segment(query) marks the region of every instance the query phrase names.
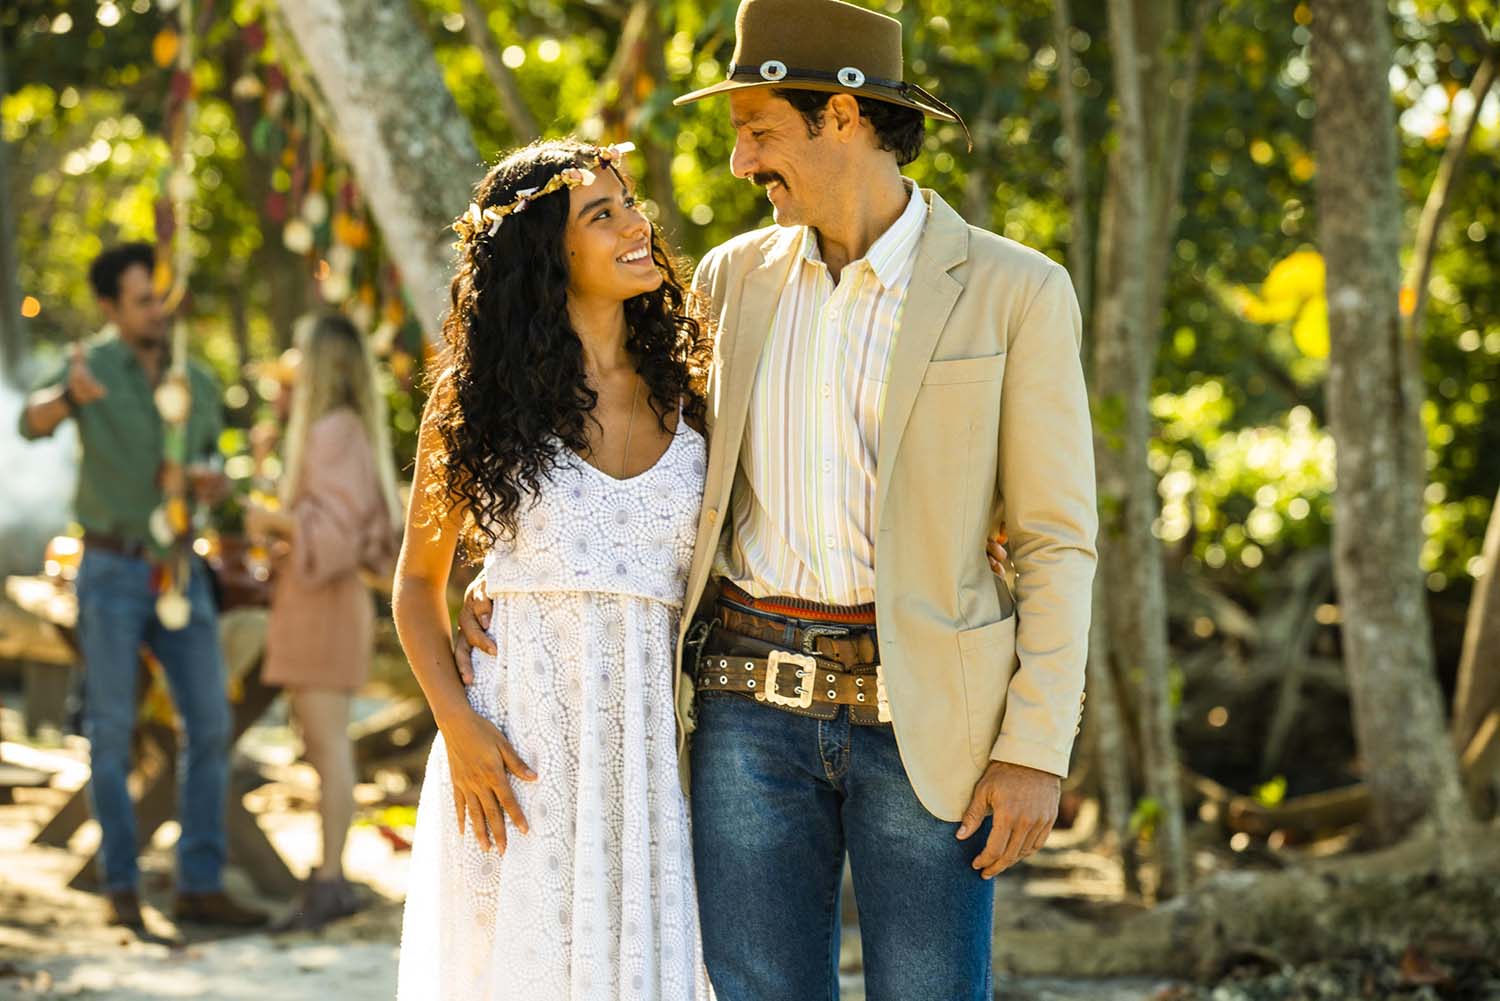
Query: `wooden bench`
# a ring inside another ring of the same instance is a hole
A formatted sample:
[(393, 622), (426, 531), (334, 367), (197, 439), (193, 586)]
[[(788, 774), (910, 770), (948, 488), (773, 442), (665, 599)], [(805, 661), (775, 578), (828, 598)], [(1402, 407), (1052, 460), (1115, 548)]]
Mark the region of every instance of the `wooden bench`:
[[(139, 845), (144, 849), (161, 826), (176, 815), (177, 733), (173, 725), (151, 718), (138, 710), (132, 787), (137, 788), (136, 814)], [(261, 893), (275, 898), (295, 895), (299, 883), (243, 803), (245, 794), (264, 782), (255, 770), (235, 769), (231, 774), (225, 821), (229, 862), (242, 868)], [(5, 594), (19, 607), (53, 626), (77, 657), (79, 653), (76, 634), (77, 602), (70, 584), (50, 577), (11, 577), (6, 580)], [(233, 704), (231, 748), (273, 703), (279, 691), (260, 682), (264, 629), (264, 612), (259, 612), (260, 648), (250, 651), (254, 662), (231, 671)], [(65, 848), (76, 831), (90, 816), (86, 786), (76, 791), (32, 839), (34, 844)], [(82, 865), (68, 885), (79, 890), (97, 888), (97, 853)], [(152, 690), (148, 651), (142, 650), (140, 703), (143, 707)], [(221, 625), (253, 633), (255, 621), (227, 612)]]

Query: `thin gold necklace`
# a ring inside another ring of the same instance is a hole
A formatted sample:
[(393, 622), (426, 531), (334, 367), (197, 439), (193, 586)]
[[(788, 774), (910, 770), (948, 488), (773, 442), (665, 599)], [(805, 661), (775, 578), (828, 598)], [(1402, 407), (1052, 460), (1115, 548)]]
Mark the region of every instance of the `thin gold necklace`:
[(633, 428), (634, 419), (641, 381), (638, 373), (637, 378), (634, 385), (631, 408), (628, 420), (620, 473), (618, 479), (625, 479), (625, 472), (628, 467), (629, 450)]

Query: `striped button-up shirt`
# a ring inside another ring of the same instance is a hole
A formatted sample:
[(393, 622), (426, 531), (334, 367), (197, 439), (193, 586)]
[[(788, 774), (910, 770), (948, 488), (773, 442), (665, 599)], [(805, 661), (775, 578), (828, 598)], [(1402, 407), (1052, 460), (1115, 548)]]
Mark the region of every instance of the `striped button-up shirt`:
[(739, 464), (749, 488), (735, 491), (731, 503), (731, 526), (716, 562), (716, 571), (755, 596), (787, 596), (826, 604), (855, 605), (874, 601), (874, 509), (880, 422), (887, 370), (929, 208), (914, 184), (906, 182), (912, 195), (902, 215), (869, 249), (865, 257), (845, 265), (835, 286), (811, 229), (806, 229), (780, 295), (774, 321), (759, 362)]

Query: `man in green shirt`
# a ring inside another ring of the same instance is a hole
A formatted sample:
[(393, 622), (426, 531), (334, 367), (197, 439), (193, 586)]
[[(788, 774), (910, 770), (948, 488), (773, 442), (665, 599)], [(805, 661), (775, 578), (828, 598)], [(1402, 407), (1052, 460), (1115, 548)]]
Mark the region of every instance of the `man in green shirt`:
[(183, 475), (198, 501), (220, 500), (227, 482), (213, 464), (221, 422), (218, 383), (203, 366), (189, 363), (191, 407), (186, 423), (187, 464), (182, 473), (164, 460), (165, 429), (153, 396), (170, 364), (169, 319), (153, 286), (154, 249), (138, 242), (105, 250), (90, 266), (90, 281), (109, 326), (87, 345), (76, 344), (67, 363), (32, 394), (20, 418), (20, 433), (28, 440), (49, 435), (69, 416), (77, 421), (82, 454), (74, 513), (84, 529), (84, 555), (76, 582), (79, 606), (77, 631), (85, 675), (85, 731), (91, 746), (91, 801), (100, 828), (104, 886), (116, 922), (138, 929), (144, 927), (137, 893), (138, 867), (134, 809), (127, 787), (131, 737), (136, 720), (139, 647), (148, 645), (163, 666), (186, 735), (181, 764), (176, 916), (180, 920), (244, 926), (261, 923), (265, 916), (230, 901), (221, 888), (226, 846), (224, 823), (231, 724), (216, 612), (207, 568), (195, 557), (186, 592), (192, 614), (183, 629), (168, 629), (156, 615), (158, 573), (153, 554), (151, 520), (162, 499), (168, 476)]

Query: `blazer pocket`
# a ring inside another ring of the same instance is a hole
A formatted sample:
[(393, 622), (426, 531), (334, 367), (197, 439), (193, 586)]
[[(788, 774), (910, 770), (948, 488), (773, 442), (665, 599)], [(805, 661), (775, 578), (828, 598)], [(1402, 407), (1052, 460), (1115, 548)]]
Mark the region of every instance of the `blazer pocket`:
[(1015, 635), (1017, 616), (1013, 613), (1004, 619), (960, 632), (958, 637), (964, 682), (971, 757), (982, 767), (987, 764), (992, 747), (999, 735), (1009, 683), (1015, 669)]
[(922, 381), (924, 385), (944, 385), (987, 382), (998, 379), (1003, 372), (1006, 355), (1002, 353), (988, 356), (928, 362)]

